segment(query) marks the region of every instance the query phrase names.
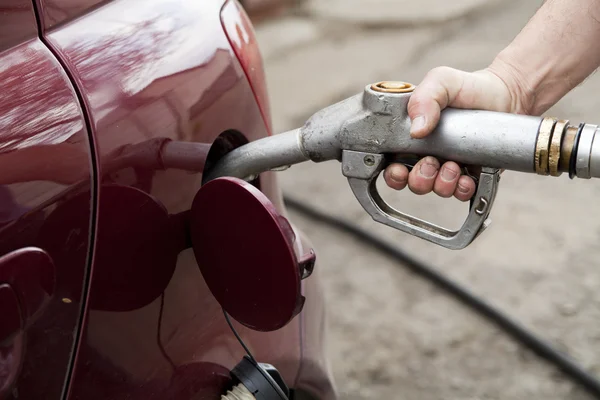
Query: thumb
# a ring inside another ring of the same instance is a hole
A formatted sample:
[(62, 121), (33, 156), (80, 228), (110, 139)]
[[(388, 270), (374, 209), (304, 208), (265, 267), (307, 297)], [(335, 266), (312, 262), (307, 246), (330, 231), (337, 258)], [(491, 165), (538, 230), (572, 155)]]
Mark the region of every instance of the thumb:
[(441, 111), (451, 104), (460, 92), (464, 82), (465, 76), (465, 72), (446, 67), (439, 67), (431, 70), (417, 87), (411, 96), (408, 105), (408, 114), (412, 121), (410, 135), (415, 138), (422, 138), (430, 134), (436, 127), (440, 119)]

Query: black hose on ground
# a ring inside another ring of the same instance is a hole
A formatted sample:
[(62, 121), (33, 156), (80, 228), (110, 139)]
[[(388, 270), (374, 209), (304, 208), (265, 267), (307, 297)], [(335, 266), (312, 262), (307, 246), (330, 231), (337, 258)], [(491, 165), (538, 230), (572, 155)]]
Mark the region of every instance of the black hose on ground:
[(324, 213), (298, 200), (285, 196), (284, 200), (287, 207), (308, 218), (335, 228), (355, 237), (393, 258), (415, 273), (424, 277), (449, 293), (466, 305), (495, 324), (516, 340), (559, 368), (574, 381), (579, 384), (594, 396), (600, 398), (600, 380), (591, 374), (569, 357), (558, 350), (534, 333), (468, 290), (424, 263), (414, 258), (402, 250), (389, 244), (356, 225), (342, 219)]

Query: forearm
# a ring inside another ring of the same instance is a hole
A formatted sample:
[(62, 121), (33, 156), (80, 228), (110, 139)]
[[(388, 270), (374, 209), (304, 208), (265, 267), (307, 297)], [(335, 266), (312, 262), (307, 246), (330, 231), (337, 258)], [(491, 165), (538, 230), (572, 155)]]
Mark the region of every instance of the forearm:
[(511, 44), (499, 54), (490, 67), (491, 71), (498, 74), (501, 78), (514, 80), (507, 83), (514, 98), (521, 102), (514, 107), (517, 112), (538, 115), (544, 112), (580, 83), (600, 66), (600, 0), (547, 0)]

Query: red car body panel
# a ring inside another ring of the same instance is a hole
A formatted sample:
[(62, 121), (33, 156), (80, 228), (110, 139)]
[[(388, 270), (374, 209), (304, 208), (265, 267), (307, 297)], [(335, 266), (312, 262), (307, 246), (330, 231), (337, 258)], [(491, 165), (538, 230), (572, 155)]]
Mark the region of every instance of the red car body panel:
[[(0, 398), (39, 399), (60, 399), (70, 366), (80, 314), (78, 303), (71, 301), (73, 294), (81, 292), (88, 263), (91, 213), (90, 207), (80, 209), (77, 217), (84, 222), (77, 230), (65, 231), (59, 214), (61, 206), (74, 196), (80, 196), (89, 204), (91, 200), (92, 160), (86, 127), (79, 101), (68, 77), (58, 61), (38, 37), (33, 4), (28, 0), (3, 1), (0, 16), (0, 134), (0, 284), (11, 286), (19, 303), (20, 326), (13, 333), (3, 317), (10, 315), (12, 306), (6, 301), (0, 307), (0, 323), (5, 328), (0, 343)], [(34, 256), (39, 247), (50, 255), (54, 265)], [(50, 290), (45, 290), (41, 275), (49, 276)]]
[[(24, 226), (26, 210), (38, 209), (44, 234), (30, 240), (0, 226), (1, 255), (26, 246), (37, 246), (53, 257), (57, 288), (36, 320), (23, 328), (28, 345), (16, 380), (7, 395), (27, 399), (217, 399), (229, 381), (229, 372), (245, 353), (227, 325), (222, 312), (203, 279), (185, 234), (185, 218), (202, 183), (202, 169), (191, 170), (164, 167), (153, 157), (121, 159), (131, 149), (155, 149), (168, 139), (208, 149), (223, 132), (239, 132), (248, 141), (269, 135), (270, 116), (262, 68), (250, 24), (236, 1), (157, 0), (153, 1), (36, 0), (41, 41), (36, 36), (35, 21), (25, 1), (12, 0), (15, 9), (28, 10), (28, 23), (14, 31), (16, 48), (6, 36), (7, 52), (1, 54), (1, 69), (13, 53), (21, 61), (8, 76), (0, 70), (3, 91), (11, 85), (18, 85), (22, 93), (0, 99), (0, 159), (21, 154), (22, 161), (15, 164), (26, 170), (36, 166), (41, 179), (21, 179), (6, 186), (19, 205), (12, 208), (9, 226)], [(332, 398), (334, 393), (323, 350), (324, 312), (317, 272), (302, 283), (306, 301), (303, 311), (284, 328), (268, 333), (253, 331), (233, 322), (257, 360), (275, 365), (289, 386), (320, 398)], [(285, 212), (274, 173), (265, 173), (260, 177), (260, 188), (281, 213)], [(1, 123), (3, 116), (17, 109), (22, 134)], [(33, 150), (41, 148), (51, 152), (53, 162), (43, 170)], [(310, 244), (297, 232), (296, 252), (299, 257), (310, 249)], [(236, 243), (223, 243), (223, 251), (236, 251)], [(16, 82), (9, 77), (25, 75), (29, 78)], [(19, 111), (22, 104), (32, 105), (30, 110)]]

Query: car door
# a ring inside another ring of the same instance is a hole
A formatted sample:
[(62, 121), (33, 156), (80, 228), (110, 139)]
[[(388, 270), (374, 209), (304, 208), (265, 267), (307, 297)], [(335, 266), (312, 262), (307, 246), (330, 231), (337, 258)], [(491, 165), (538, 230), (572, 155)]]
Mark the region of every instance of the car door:
[[(93, 200), (92, 159), (86, 126), (79, 101), (68, 76), (57, 59), (39, 38), (33, 3), (29, 0), (3, 0), (0, 4), (0, 399), (60, 399), (70, 370), (70, 363), (78, 332), (90, 246)], [(82, 223), (65, 229), (64, 221), (75, 218)], [(73, 199), (77, 199), (78, 207), (72, 208)]]
[[(229, 372), (242, 358), (244, 352), (225, 321), (222, 310), (207, 287), (190, 246), (185, 226), (192, 203), (202, 183), (202, 168), (212, 157), (247, 141), (269, 135), (265, 107), (261, 108), (254, 91), (223, 28), (222, 13), (230, 13), (228, 23), (240, 48), (250, 38), (248, 27), (242, 23), (236, 3), (222, 0), (193, 1), (187, 0), (127, 0), (98, 2), (93, 0), (38, 0), (36, 4), (42, 15), (43, 36), (68, 68), (78, 86), (88, 115), (97, 153), (96, 166), (99, 176), (98, 222), (88, 301), (69, 394), (73, 399), (165, 399), (217, 398), (229, 380)], [(276, 332), (258, 333), (239, 327), (242, 336), (260, 360), (274, 364), (288, 382), (293, 383), (298, 373), (300, 361), (300, 323), (298, 318)], [(279, 193), (268, 175), (261, 183), (261, 189), (281, 208)], [(181, 150), (169, 156), (161, 153), (167, 143), (179, 143)], [(234, 244), (222, 242), (223, 251), (236, 251)], [(254, 76), (263, 72), (257, 63), (258, 70), (250, 71)]]

